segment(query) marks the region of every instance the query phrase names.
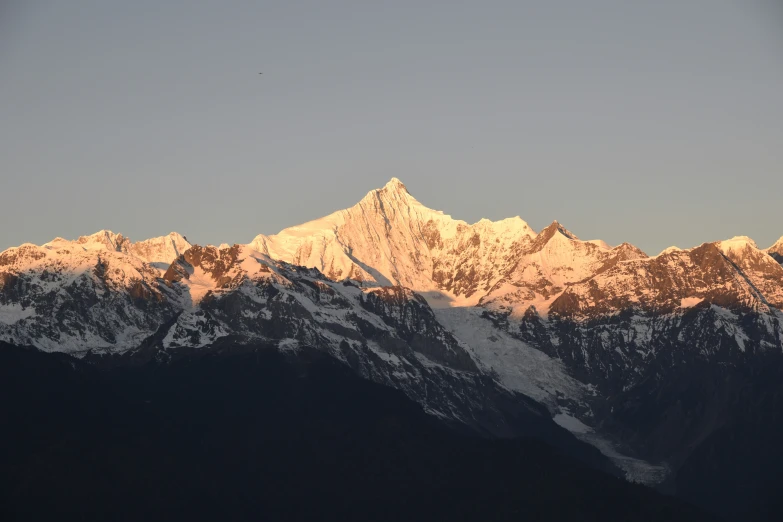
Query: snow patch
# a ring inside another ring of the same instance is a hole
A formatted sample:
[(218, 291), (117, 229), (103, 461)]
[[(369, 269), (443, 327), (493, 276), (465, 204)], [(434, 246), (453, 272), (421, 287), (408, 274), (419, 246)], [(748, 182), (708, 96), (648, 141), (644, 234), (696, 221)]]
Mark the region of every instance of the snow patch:
[(593, 431), (593, 429), (586, 425), (576, 418), (562, 412), (557, 414), (553, 418), (554, 422), (573, 433), (589, 433)]
[(687, 297), (681, 299), (680, 306), (682, 308), (690, 308), (695, 306), (702, 302), (705, 298), (695, 297)]
[(604, 250), (611, 250), (612, 248), (609, 244), (604, 241), (605, 240), (589, 240), (585, 242), (588, 243), (593, 244)]
[(31, 307), (24, 308), (20, 303), (10, 303), (6, 305), (0, 306), (0, 322), (9, 325), (16, 323), (22, 320), (36, 315), (35, 309)]
[(562, 362), (551, 358), (542, 352), (498, 329), (488, 320), (480, 316), (483, 310), (472, 308), (434, 309), (438, 321), (454, 334), (456, 338), (468, 346), (482, 364), (496, 372), (502, 384), (511, 390), (518, 391), (543, 403), (553, 411), (558, 410), (558, 397), (578, 401), (588, 392), (583, 384), (568, 376)]
[(649, 259), (655, 259), (661, 256), (672, 253), (678, 252), (682, 252), (684, 251), (680, 248), (676, 246), (671, 246), (666, 248), (657, 255), (653, 256)]
[(718, 242), (717, 245), (722, 252), (727, 255), (732, 251), (739, 252), (749, 247), (757, 250), (757, 245), (752, 239), (747, 236), (736, 236), (730, 239)]
[(567, 411), (554, 415), (553, 421), (573, 434), (579, 439), (595, 447), (600, 451), (617, 466), (624, 471), (627, 480), (653, 486), (664, 481), (671, 471), (665, 463), (657, 465), (621, 453), (613, 442), (602, 436), (576, 418), (570, 415)]
[(215, 283), (211, 276), (200, 267), (196, 265), (187, 280), (183, 280), (186, 284), (191, 297), (192, 303), (194, 306), (200, 302), (208, 292), (213, 290), (216, 288)]

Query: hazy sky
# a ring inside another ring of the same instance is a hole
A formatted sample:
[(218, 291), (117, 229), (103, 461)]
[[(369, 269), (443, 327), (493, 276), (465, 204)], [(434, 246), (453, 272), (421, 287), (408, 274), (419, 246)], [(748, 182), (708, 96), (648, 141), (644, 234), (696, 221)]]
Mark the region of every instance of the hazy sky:
[(747, 234), (765, 248), (783, 234), (783, 7), (779, 0), (403, 1), (214, 1), (4, 0), (0, 7), (0, 250), (24, 242), (44, 243), (56, 236), (74, 238), (106, 227), (137, 240), (175, 230), (200, 243), (242, 242), (349, 206), (396, 175), (423, 204), (471, 222), (519, 215), (538, 231), (556, 218), (581, 238), (633, 243), (652, 254), (672, 244), (682, 247)]

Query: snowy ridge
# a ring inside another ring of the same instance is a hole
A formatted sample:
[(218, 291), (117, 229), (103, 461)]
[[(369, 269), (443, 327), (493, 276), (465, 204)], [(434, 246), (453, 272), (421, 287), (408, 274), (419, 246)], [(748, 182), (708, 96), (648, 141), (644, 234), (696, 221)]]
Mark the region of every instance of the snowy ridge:
[(172, 232), (165, 236), (152, 238), (134, 243), (128, 238), (119, 233), (115, 233), (108, 230), (102, 230), (87, 236), (82, 236), (72, 241), (58, 237), (42, 246), (49, 248), (81, 248), (86, 251), (110, 251), (128, 254), (146, 263), (154, 264), (157, 268), (164, 269), (186, 250), (192, 246), (185, 237), (176, 232)]

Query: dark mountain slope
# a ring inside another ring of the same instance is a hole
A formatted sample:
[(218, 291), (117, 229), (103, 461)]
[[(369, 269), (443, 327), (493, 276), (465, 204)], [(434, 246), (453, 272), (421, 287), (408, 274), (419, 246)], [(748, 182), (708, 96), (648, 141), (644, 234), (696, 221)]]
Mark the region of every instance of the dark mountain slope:
[(157, 363), (99, 371), (72, 358), (4, 345), (0, 351), (0, 388), (4, 429), (0, 430), (0, 503), (3, 520), (571, 520), (683, 520), (694, 521), (711, 519), (676, 500), (591, 469), (540, 442), (528, 439), (490, 440), (457, 434), (441, 425), (401, 392), (357, 378), (350, 369), (318, 351), (303, 349), (291, 356), (260, 347), (240, 353), (183, 358), (168, 364)]
[(783, 498), (780, 494), (783, 483), (783, 385), (783, 357), (767, 357), (756, 365), (746, 367), (742, 375), (733, 377), (738, 384), (736, 393), (724, 408), (726, 421), (702, 441), (683, 464), (676, 477), (677, 492), (679, 496), (720, 511), (727, 519), (748, 521), (755, 520), (780, 520), (783, 516)]

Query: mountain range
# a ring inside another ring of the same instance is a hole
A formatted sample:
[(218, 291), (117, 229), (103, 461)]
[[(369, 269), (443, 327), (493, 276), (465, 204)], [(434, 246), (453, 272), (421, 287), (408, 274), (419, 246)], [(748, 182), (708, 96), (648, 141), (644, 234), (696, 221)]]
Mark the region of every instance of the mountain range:
[(687, 249), (671, 248), (651, 257), (627, 242), (613, 247), (600, 240), (583, 241), (556, 221), (537, 233), (520, 217), (469, 224), (421, 205), (396, 177), (349, 209), (239, 245), (198, 246), (177, 233), (134, 243), (126, 237), (106, 230), (74, 240), (56, 239), (43, 245), (26, 244), (0, 252), (0, 342), (48, 353), (63, 353), (82, 364), (108, 371), (156, 363), (164, 365), (199, 356), (241, 352), (259, 345), (294, 359), (315, 349), (359, 377), (397, 390), (453, 430), (490, 439), (528, 437), (540, 439), (587, 466), (657, 488), (733, 520), (765, 520), (782, 512), (777, 496), (783, 453), (779, 447), (783, 424), (783, 239), (763, 250), (748, 237), (736, 237)]

